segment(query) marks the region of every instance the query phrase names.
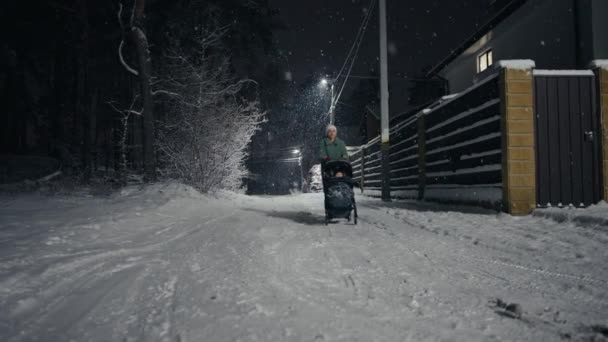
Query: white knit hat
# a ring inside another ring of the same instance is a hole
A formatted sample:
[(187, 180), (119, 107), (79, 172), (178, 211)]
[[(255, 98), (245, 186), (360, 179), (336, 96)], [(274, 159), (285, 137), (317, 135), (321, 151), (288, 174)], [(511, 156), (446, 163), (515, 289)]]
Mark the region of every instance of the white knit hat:
[(335, 125), (331, 124), (329, 124), (326, 128), (326, 135), (328, 134), (331, 129), (332, 131), (332, 129), (336, 131), (337, 134), (337, 129)]

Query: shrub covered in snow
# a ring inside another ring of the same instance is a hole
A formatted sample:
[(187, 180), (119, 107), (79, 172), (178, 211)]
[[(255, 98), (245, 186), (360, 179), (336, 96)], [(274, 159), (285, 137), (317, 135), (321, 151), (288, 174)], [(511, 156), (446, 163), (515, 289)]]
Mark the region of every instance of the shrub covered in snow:
[(217, 28), (211, 27), (204, 31), (199, 39), (200, 49), (196, 54), (187, 54), (177, 48), (173, 55), (168, 57), (161, 83), (166, 92), (172, 99), (168, 108), (168, 117), (159, 128), (158, 145), (161, 155), (161, 171), (167, 178), (176, 178), (204, 192), (216, 189), (226, 189), (235, 190), (241, 187), (243, 178), (248, 174), (244, 164), (248, 146), (264, 115), (256, 98), (251, 96), (254, 81), (235, 79), (230, 70), (230, 61), (227, 53), (220, 44), (220, 38), (227, 32), (225, 28)]
[(320, 164), (316, 164), (310, 169), (309, 174), (309, 183), (310, 191), (316, 192), (321, 191), (322, 191), (323, 187), (322, 182), (321, 165)]

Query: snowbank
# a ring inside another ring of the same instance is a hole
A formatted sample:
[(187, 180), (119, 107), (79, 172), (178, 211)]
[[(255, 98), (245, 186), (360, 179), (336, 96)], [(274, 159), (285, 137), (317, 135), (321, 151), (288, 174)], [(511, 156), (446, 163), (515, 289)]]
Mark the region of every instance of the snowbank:
[[(425, 190), (424, 200), (433, 202), (444, 203), (470, 205), (478, 205), (484, 207), (495, 209), (500, 208), (502, 201), (502, 189), (500, 185), (484, 186), (445, 185), (429, 185)], [(418, 199), (418, 190), (413, 189), (411, 190), (391, 190), (391, 197), (397, 199)], [(374, 198), (380, 198), (382, 194), (380, 190), (376, 190), (366, 189), (363, 195)]]
[(587, 226), (602, 226), (608, 229), (608, 202), (603, 201), (598, 204), (585, 208), (577, 208), (573, 207), (555, 208), (557, 207), (536, 209), (534, 213), (535, 216), (551, 218), (559, 222), (572, 222), (581, 224)]
[(489, 187), (487, 186), (456, 186), (429, 186), (425, 191), (425, 200), (453, 203), (460, 203), (480, 205), (495, 208), (499, 208), (502, 201), (502, 188), (498, 186)]
[(162, 197), (174, 199), (185, 197), (190, 198), (201, 199), (205, 197), (205, 196), (191, 186), (185, 185), (176, 181), (169, 181), (167, 182), (162, 182), (154, 184), (150, 184), (134, 185), (125, 187), (113, 195), (115, 197), (144, 197), (148, 198), (161, 196)]

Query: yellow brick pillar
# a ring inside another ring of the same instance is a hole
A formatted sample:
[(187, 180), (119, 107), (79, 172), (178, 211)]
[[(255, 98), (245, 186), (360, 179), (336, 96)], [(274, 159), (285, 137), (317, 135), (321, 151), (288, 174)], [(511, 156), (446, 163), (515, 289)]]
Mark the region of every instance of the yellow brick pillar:
[(597, 62), (597, 71), (599, 88), (600, 104), (599, 102), (601, 113), (601, 122), (602, 162), (602, 168), (603, 172), (602, 181), (603, 187), (602, 192), (603, 200), (608, 201), (608, 61), (604, 61), (601, 63)]
[(502, 109), (501, 118), (503, 160), (503, 207), (505, 211), (513, 215), (526, 215), (536, 208), (536, 167), (534, 117), (533, 75), (534, 61), (500, 61), (501, 70), (500, 81), (501, 105)]

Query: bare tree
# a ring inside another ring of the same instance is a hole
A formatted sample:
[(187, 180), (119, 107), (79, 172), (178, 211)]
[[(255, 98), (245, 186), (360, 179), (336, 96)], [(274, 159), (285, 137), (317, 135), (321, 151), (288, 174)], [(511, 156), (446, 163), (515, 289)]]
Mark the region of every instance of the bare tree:
[(119, 168), (120, 172), (118, 173), (120, 181), (123, 185), (127, 183), (128, 161), (127, 154), (130, 147), (127, 143), (127, 139), (129, 134), (129, 121), (132, 115), (137, 116), (141, 116), (141, 113), (133, 109), (138, 100), (138, 96), (135, 96), (132, 101), (130, 107), (127, 109), (119, 109), (113, 101), (109, 101), (108, 104), (112, 109), (121, 115), (121, 124), (118, 142), (119, 152)]
[(265, 117), (256, 99), (246, 98), (244, 92), (256, 84), (252, 81), (235, 79), (230, 72), (230, 60), (221, 49), (220, 38), (227, 32), (227, 28), (214, 25), (216, 29), (204, 30), (199, 41), (200, 49), (194, 55), (186, 55), (178, 49), (174, 54), (167, 56), (165, 72), (155, 86), (162, 88), (153, 94), (169, 94), (170, 98), (166, 122), (159, 124), (158, 146), (162, 156), (162, 172), (167, 177), (177, 178), (203, 191), (221, 188), (228, 189), (236, 189), (241, 187), (243, 179), (248, 175), (244, 163), (252, 137)]
[(121, 26), (136, 48), (138, 64), (137, 70), (129, 66), (123, 55), (124, 39), (120, 43), (118, 51), (120, 60), (126, 70), (135, 75), (139, 78), (143, 108), (140, 112), (143, 116), (143, 147), (144, 173), (146, 181), (153, 181), (156, 177), (156, 170), (154, 154), (154, 108), (153, 95), (151, 89), (151, 77), (152, 69), (147, 37), (143, 28), (145, 4), (145, 0), (134, 0), (134, 4), (132, 10), (128, 26), (125, 27), (122, 17), (122, 2), (119, 6), (118, 18)]

